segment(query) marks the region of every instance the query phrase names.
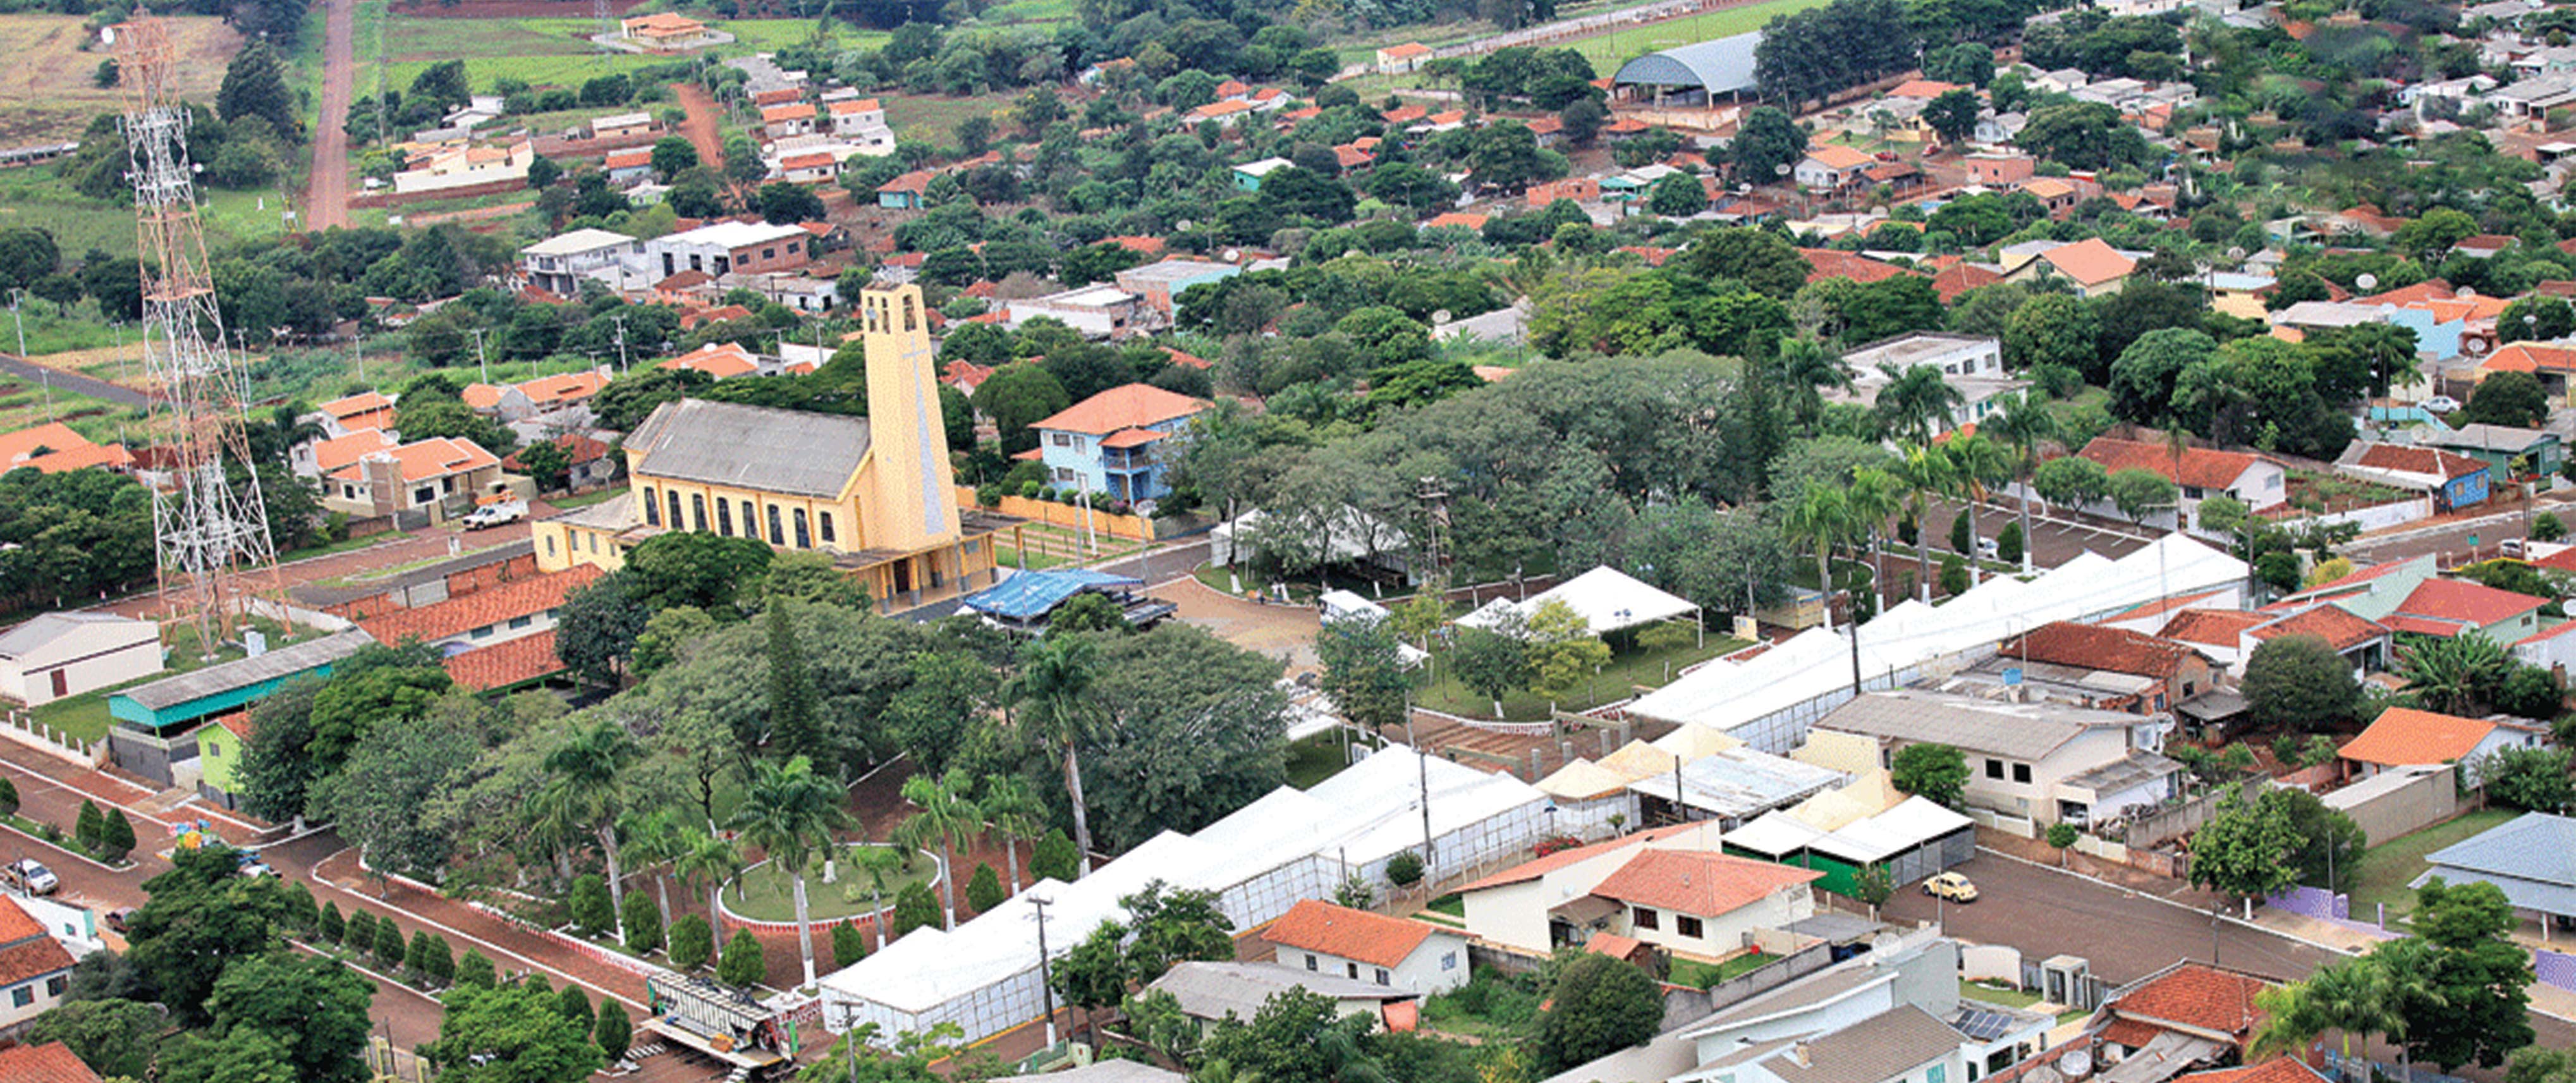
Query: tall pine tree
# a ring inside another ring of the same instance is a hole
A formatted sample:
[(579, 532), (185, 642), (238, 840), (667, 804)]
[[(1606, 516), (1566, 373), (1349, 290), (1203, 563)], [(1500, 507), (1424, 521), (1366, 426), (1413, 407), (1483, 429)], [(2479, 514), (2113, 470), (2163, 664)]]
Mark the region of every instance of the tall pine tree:
[(250, 115), (268, 119), (282, 137), (294, 139), (299, 131), (296, 101), (284, 81), (282, 65), (274, 51), (264, 41), (255, 41), (228, 65), (217, 94), (217, 111), (228, 124)]
[(834, 762), (825, 746), (817, 718), (816, 693), (784, 601), (772, 603), (768, 610), (767, 639), (769, 670), (768, 705), (771, 743), (785, 756), (808, 756), (818, 765)]

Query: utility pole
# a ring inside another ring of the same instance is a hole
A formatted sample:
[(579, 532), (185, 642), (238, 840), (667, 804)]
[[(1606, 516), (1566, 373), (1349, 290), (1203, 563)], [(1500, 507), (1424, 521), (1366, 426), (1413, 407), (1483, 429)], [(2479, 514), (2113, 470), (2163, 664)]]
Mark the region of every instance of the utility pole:
[(1046, 907), (1052, 904), (1052, 900), (1032, 894), (1029, 899), (1036, 912), (1034, 919), (1037, 923), (1042, 994), (1047, 1048), (1054, 1049), (1058, 1043), (1051, 983), (1050, 957), (1046, 937)]
[(619, 371), (622, 376), (629, 368), (626, 345), (626, 337), (624, 324), (625, 318), (622, 314), (615, 314), (610, 317), (617, 330), (616, 338), (619, 360)]
[(488, 385), (490, 381), (488, 370), (488, 360), (485, 353), (484, 340), (487, 329), (481, 328), (474, 328), (470, 333), (474, 336), (481, 382)]
[(1426, 878), (1428, 877), (1433, 855), (1433, 835), (1427, 775), (1428, 754), (1418, 742), (1415, 733), (1413, 712), (1411, 706), (1411, 689), (1408, 685), (1403, 698), (1408, 747), (1418, 756), (1419, 780), (1424, 838), (1422, 858)]

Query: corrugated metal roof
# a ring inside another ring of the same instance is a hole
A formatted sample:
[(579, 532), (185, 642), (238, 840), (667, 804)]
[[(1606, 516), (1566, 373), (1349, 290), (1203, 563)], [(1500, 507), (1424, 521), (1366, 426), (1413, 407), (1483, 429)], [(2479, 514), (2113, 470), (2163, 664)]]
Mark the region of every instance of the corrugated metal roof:
[(837, 497), (856, 472), (871, 444), (868, 419), (686, 399), (658, 407), (629, 437), (625, 446), (642, 454), (636, 470), (643, 475), (809, 496)]
[(248, 687), (262, 682), (301, 673), (345, 657), (376, 641), (367, 633), (355, 628), (280, 648), (258, 656), (227, 662), (167, 678), (116, 695), (155, 712), (199, 699)]
[(1817, 723), (1816, 728), (1917, 742), (1937, 742), (1966, 750), (2036, 761), (2094, 725), (2128, 726), (2144, 721), (2136, 716), (2040, 703), (2003, 703), (1907, 690), (1871, 693), (1848, 702)]

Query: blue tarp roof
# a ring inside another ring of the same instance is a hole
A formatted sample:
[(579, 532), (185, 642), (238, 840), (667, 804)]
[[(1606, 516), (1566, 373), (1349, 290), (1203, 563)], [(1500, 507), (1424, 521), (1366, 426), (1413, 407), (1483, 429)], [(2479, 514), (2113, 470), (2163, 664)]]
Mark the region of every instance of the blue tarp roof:
[(1139, 588), (1144, 585), (1142, 579), (1083, 569), (1017, 571), (999, 584), (963, 599), (963, 608), (1016, 620), (1032, 620), (1042, 616), (1071, 597), (1086, 590)]

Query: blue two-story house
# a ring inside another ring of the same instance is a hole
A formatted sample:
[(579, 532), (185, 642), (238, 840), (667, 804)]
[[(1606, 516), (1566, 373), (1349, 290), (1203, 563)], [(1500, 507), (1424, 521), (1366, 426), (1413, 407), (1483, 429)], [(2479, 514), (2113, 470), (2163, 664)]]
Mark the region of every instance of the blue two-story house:
[(1158, 451), (1185, 428), (1190, 418), (1209, 408), (1209, 402), (1142, 383), (1133, 383), (1103, 391), (1031, 426), (1040, 434), (1038, 456), (1048, 469), (1051, 487), (1076, 488), (1131, 502), (1158, 499), (1167, 494), (1170, 465)]

